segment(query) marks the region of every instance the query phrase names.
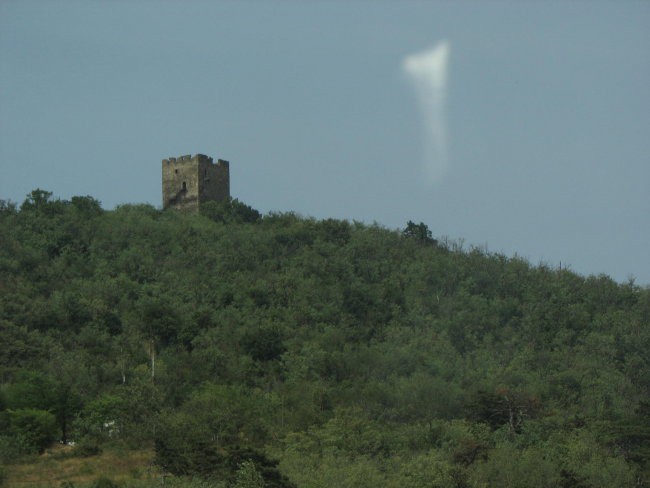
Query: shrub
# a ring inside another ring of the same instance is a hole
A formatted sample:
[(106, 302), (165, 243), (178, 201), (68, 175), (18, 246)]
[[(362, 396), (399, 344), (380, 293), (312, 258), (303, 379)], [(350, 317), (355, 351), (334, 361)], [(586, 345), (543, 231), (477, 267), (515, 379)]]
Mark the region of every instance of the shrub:
[(44, 410), (32, 409), (18, 409), (8, 411), (9, 417), (9, 429), (11, 436), (21, 441), (23, 445), (28, 452), (42, 452), (55, 440), (58, 429), (55, 416), (51, 413)]
[(212, 201), (202, 204), (200, 208), (200, 213), (214, 222), (227, 223), (255, 223), (260, 221), (261, 215), (258, 211), (236, 199), (229, 199), (222, 202), (216, 202)]

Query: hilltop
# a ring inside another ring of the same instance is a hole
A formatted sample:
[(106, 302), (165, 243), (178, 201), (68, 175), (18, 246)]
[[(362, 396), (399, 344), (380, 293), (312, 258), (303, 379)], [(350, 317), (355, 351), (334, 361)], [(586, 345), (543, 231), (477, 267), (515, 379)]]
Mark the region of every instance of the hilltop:
[(108, 449), (155, 449), (155, 464), (181, 486), (199, 486), (201, 477), (216, 486), (331, 487), (472, 487), (495, 486), (648, 487), (650, 428), (650, 291), (630, 283), (620, 284), (605, 276), (584, 276), (435, 238), (425, 224), (407, 223), (403, 231), (332, 219), (316, 220), (289, 213), (262, 214), (237, 200), (203, 205), (200, 216), (159, 210), (147, 205), (124, 205), (106, 212), (92, 196), (56, 201), (49, 192), (35, 190), (20, 207), (0, 201), (0, 460), (10, 472), (13, 463), (42, 451), (56, 441), (74, 442), (77, 454), (91, 456)]

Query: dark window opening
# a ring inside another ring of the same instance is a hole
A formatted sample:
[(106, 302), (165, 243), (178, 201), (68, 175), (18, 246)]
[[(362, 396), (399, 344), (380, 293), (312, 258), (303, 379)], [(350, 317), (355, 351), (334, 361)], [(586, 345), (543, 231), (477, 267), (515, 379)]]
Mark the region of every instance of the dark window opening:
[(176, 169), (174, 170), (175, 174), (178, 174), (178, 169)]
[(182, 191), (186, 191), (187, 189), (187, 187), (186, 182), (182, 182)]

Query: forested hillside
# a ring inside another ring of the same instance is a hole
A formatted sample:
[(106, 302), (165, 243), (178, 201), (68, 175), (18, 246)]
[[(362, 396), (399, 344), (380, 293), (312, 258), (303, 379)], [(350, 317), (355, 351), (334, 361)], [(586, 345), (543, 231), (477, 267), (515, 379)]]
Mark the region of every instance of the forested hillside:
[(254, 487), (641, 487), (650, 485), (650, 291), (630, 283), (618, 284), (606, 276), (585, 276), (433, 238), (425, 225), (409, 223), (403, 231), (336, 220), (313, 220), (288, 213), (263, 215), (238, 201), (205, 205), (201, 215), (185, 215), (144, 205), (124, 205), (107, 212), (90, 196), (61, 201), (37, 189), (19, 206), (0, 201), (0, 464), (0, 474), (57, 441), (72, 442), (82, 456), (111, 447), (128, 450), (155, 447), (155, 461), (177, 486)]

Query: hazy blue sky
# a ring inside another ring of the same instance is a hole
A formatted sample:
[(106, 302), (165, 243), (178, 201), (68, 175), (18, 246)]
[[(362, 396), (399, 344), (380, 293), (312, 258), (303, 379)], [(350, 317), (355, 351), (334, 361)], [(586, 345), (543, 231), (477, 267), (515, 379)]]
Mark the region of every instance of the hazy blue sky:
[(354, 219), (400, 229), (408, 219), (425, 222), (436, 236), (443, 236), (555, 266), (561, 263), (582, 274), (608, 273), (621, 282), (632, 276), (644, 285), (650, 281), (650, 2), (296, 2), (71, 2), (0, 1), (0, 198), (21, 202), (30, 190), (41, 186), (62, 198), (91, 194), (107, 208), (132, 201), (161, 205), (160, 166), (162, 158), (200, 152), (231, 161), (231, 194), (261, 211), (294, 211), (308, 216)]

